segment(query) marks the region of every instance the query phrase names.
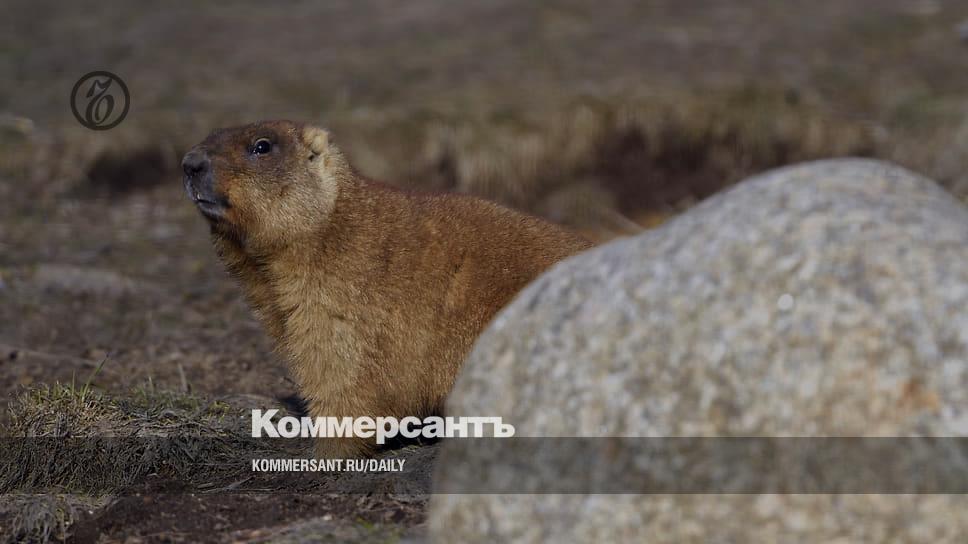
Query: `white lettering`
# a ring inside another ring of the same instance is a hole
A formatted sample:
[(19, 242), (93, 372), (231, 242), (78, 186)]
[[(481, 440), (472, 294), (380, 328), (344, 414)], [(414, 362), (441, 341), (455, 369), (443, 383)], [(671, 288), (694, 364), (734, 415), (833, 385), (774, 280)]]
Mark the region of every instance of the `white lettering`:
[(279, 436), (274, 426), (272, 425), (271, 418), (278, 413), (278, 409), (270, 409), (263, 414), (263, 411), (258, 409), (252, 409), (252, 437), (261, 438), (263, 430), (269, 437), (277, 437)]

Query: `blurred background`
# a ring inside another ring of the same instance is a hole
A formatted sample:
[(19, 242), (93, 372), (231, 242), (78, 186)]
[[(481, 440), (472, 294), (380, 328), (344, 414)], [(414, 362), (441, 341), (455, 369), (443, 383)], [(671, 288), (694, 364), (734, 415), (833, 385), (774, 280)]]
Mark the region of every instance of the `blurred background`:
[[(576, 228), (598, 243), (656, 227), (709, 195), (760, 171), (813, 158), (853, 155), (889, 159), (932, 178), (964, 201), (968, 192), (968, 2), (935, 0), (689, 1), (331, 0), (213, 2), (0, 0), (0, 406), (0, 437), (25, 432), (48, 436), (141, 432), (212, 435), (214, 428), (244, 421), (226, 416), (226, 405), (298, 407), (296, 388), (211, 248), (207, 225), (182, 192), (179, 157), (214, 128), (286, 117), (327, 127), (361, 173), (399, 186), (477, 194)], [(231, 540), (265, 539), (265, 528), (316, 516), (367, 541), (392, 541), (423, 523), (427, 499), (353, 495), (236, 496), (230, 493), (149, 495), (179, 488), (150, 470), (143, 490), (108, 504), (105, 497), (0, 495), (0, 543), (74, 536), (79, 541), (201, 541), (233, 529)], [(127, 117), (111, 130), (88, 130), (75, 119), (70, 100), (76, 81), (99, 69), (123, 78), (131, 96)], [(429, 472), (434, 449), (413, 462)], [(315, 541), (321, 526), (308, 526)]]
[[(206, 393), (249, 392), (285, 397), (295, 390), (210, 247), (205, 223), (181, 193), (180, 155), (214, 128), (270, 118), (287, 118), (325, 125), (362, 173), (401, 186), (479, 194), (578, 229), (599, 242), (655, 226), (725, 186), (771, 167), (821, 157), (856, 155), (890, 159), (935, 179), (961, 198), (968, 196), (968, 3), (941, 0), (644, 2), (381, 1), (367, 0), (208, 3), (4, 1), (0, 28), (0, 391), (6, 399), (23, 386), (86, 375), (107, 356), (98, 384), (115, 391), (143, 381)], [(108, 131), (88, 131), (71, 115), (70, 94), (76, 81), (91, 70), (110, 70), (130, 88), (130, 112), (120, 125)]]

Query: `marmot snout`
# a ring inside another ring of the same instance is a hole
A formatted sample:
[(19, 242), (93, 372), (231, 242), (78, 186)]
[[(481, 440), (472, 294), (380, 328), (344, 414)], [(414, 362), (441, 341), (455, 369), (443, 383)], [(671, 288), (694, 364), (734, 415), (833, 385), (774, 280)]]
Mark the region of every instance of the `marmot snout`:
[[(586, 240), (550, 223), (471, 196), (410, 193), (368, 180), (355, 173), (324, 129), (278, 120), (216, 131), (188, 153), (183, 160), (186, 192), (209, 222), (216, 250), (232, 275), (240, 281), (250, 303), (288, 363), (312, 416), (424, 417), (440, 412), (467, 351), (486, 324), (520, 289), (550, 265), (591, 245)], [(373, 441), (320, 439), (317, 453), (328, 456), (357, 456), (372, 453)]]

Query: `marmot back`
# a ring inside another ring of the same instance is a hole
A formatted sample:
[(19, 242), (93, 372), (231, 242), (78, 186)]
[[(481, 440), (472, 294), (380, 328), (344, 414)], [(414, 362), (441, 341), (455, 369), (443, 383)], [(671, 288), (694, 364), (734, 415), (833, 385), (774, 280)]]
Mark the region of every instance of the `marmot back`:
[[(210, 224), (215, 247), (229, 270), (241, 283), (249, 301), (288, 362), (312, 416), (426, 417), (440, 412), (470, 345), (494, 315), (523, 287), (553, 263), (590, 246), (586, 240), (555, 225), (478, 198), (461, 195), (410, 193), (359, 177), (323, 129), (278, 120), (216, 131), (184, 157), (185, 189)], [(373, 442), (354, 439), (319, 439), (318, 454), (333, 457), (371, 454)]]

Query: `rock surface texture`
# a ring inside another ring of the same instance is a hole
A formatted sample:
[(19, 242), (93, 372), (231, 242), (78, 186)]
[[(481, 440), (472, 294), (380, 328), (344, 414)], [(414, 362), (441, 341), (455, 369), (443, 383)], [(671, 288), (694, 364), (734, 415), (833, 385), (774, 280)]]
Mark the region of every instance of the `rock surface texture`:
[[(515, 425), (518, 436), (886, 437), (968, 435), (968, 210), (931, 181), (894, 165), (870, 160), (848, 159), (809, 163), (772, 171), (748, 180), (708, 200), (656, 230), (595, 249), (562, 262), (531, 285), (497, 317), (473, 349), (449, 401), (449, 415), (498, 416)], [(479, 458), (445, 442), (437, 473), (436, 492), (430, 514), (430, 535), (438, 542), (550, 541), (607, 542), (891, 541), (928, 542), (956, 541), (968, 532), (968, 497), (952, 495), (513, 495), (556, 477), (556, 469), (514, 472), (511, 464)], [(505, 494), (459, 495), (488, 478), (506, 482)], [(575, 459), (593, 469), (608, 459)]]

